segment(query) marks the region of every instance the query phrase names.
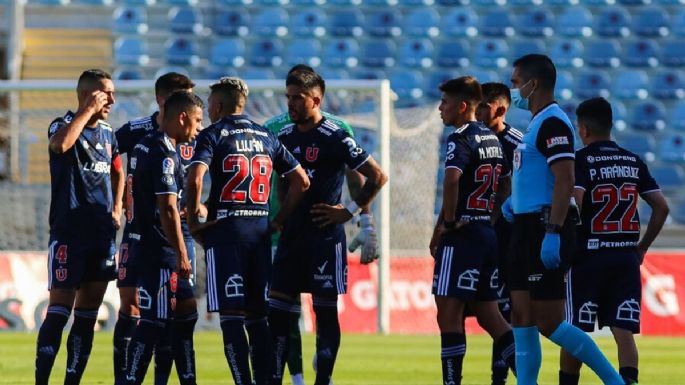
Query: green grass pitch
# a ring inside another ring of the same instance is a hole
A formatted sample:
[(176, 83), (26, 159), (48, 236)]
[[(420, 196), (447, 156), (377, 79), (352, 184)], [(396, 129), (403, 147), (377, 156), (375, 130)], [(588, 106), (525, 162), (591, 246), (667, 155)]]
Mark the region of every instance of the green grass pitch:
[[(347, 335), (343, 336), (333, 379), (336, 385), (392, 385), (396, 384), (433, 385), (440, 383), (439, 338), (435, 336), (403, 336)], [(676, 385), (685, 384), (685, 338), (674, 338), (638, 337), (638, 344), (641, 354), (640, 373), (641, 385)], [(33, 371), (36, 333), (0, 333), (0, 384), (33, 384)], [(221, 333), (203, 331), (196, 334), (196, 349), (198, 373), (198, 385), (233, 384), (222, 350)], [(485, 336), (467, 336), (467, 353), (464, 365), (463, 384), (478, 385), (489, 385), (490, 339)], [(112, 384), (111, 333), (97, 333), (93, 351), (82, 384)], [(542, 343), (544, 360), (539, 385), (557, 384), (558, 349), (546, 341)], [(311, 363), (314, 341), (313, 336), (306, 334), (303, 338), (305, 379), (309, 385), (314, 381)], [(52, 384), (62, 384), (65, 367), (65, 348), (63, 344), (53, 371)], [(597, 337), (596, 340), (615, 364), (616, 351), (611, 337)], [(581, 385), (599, 385), (601, 381), (588, 369), (584, 367)], [(151, 368), (144, 384), (152, 384)], [(179, 384), (174, 373), (169, 384)], [(508, 384), (516, 384), (511, 376)], [(290, 384), (288, 375), (284, 384)]]

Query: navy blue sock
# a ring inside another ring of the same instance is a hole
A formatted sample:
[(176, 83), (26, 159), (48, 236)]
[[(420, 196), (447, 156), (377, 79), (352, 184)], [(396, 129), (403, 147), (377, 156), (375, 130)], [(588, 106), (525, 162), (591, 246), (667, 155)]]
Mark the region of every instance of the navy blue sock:
[(179, 381), (181, 385), (196, 385), (196, 375), (195, 356), (193, 335), (195, 326), (199, 315), (195, 312), (191, 314), (176, 318), (173, 322), (173, 349), (174, 360)]
[[(498, 341), (494, 341), (492, 345), (491, 366), (491, 385), (505, 385), (508, 374), (509, 367), (508, 367), (507, 363), (502, 356), (503, 343), (498, 343), (502, 338), (501, 336)], [(513, 340), (513, 335), (511, 336), (512, 340)], [(512, 349), (514, 347), (512, 343)]]
[(316, 377), (314, 385), (328, 385), (331, 379), (340, 344), (341, 336), (340, 325), (338, 320), (337, 305), (337, 299), (324, 299), (313, 297), (313, 306), (316, 317), (316, 331), (317, 335), (316, 342)]
[(134, 334), (127, 349), (127, 360), (128, 364), (126, 369), (125, 376), (122, 376), (122, 384), (138, 385), (142, 383), (144, 379), (152, 357), (154, 346), (164, 326), (162, 322), (145, 319), (141, 319), (138, 323)]
[(48, 307), (46, 317), (41, 325), (37, 339), (35, 370), (35, 385), (47, 385), (54, 362), (60, 347), (63, 330), (69, 319), (71, 312), (70, 308), (62, 305), (52, 305)]
[(165, 321), (163, 329), (160, 332), (154, 348), (154, 385), (167, 385), (173, 363), (173, 357), (171, 341), (172, 341), (173, 328), (172, 321)]
[(297, 308), (297, 312), (290, 312), (290, 337), (289, 351), (287, 361), (288, 370), (291, 375), (301, 374), (303, 373), (302, 352), (302, 347), (300, 327), (299, 323), (301, 310)]
[(232, 373), (234, 381), (236, 385), (251, 385), (252, 383), (249, 361), (249, 348), (244, 326), (244, 316), (230, 315), (221, 315), (221, 328), (223, 333), (224, 351), (227, 361)]
[(442, 370), (443, 384), (450, 384), (459, 385), (461, 384), (463, 360), (466, 352), (466, 342), (465, 335), (460, 333), (441, 333), (441, 352)]
[(510, 330), (501, 336), (494, 344), (499, 353), (499, 357), (506, 363), (503, 380), (506, 381), (506, 371), (507, 367), (512, 370), (513, 373), (516, 374), (516, 357), (514, 336), (513, 331)]
[(638, 368), (632, 367), (620, 367), (619, 369), (619, 373), (624, 380), (627, 384), (631, 384), (632, 382), (637, 383), (638, 381), (638, 372), (639, 374)]
[(569, 373), (560, 370), (559, 373), (559, 385), (578, 385), (579, 383), (580, 374), (578, 372), (577, 374)]
[(250, 356), (252, 367), (253, 378), (256, 385), (267, 385), (271, 369), (271, 342), (270, 333), (266, 317), (246, 319), (245, 325), (249, 339), (250, 352)]
[(113, 360), (115, 381), (124, 373), (126, 365), (126, 350), (134, 332), (137, 323), (140, 317), (136, 316), (127, 315), (123, 313), (119, 312), (117, 321), (114, 328), (113, 343)]
[(269, 303), (269, 310), (268, 321), (270, 330), (272, 353), (271, 366), (272, 372), (270, 380), (270, 384), (275, 385), (281, 385), (282, 383), (286, 360), (288, 352), (289, 344), (290, 323), (291, 313), (293, 310), (294, 303), (286, 300), (270, 298)]
[(92, 348), (94, 333), (94, 327), (97, 320), (98, 309), (74, 309), (74, 321), (69, 334), (67, 342), (67, 366), (64, 385), (78, 385), (85, 370)]

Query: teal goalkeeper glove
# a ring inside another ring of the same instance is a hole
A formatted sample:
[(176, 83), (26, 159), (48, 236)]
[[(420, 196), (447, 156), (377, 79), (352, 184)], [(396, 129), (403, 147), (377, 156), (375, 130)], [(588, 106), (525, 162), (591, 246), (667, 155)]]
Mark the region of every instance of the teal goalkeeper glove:
[(546, 233), (543, 240), (541, 248), (541, 259), (545, 268), (550, 269), (555, 269), (559, 267), (560, 263), (560, 235), (556, 233)]

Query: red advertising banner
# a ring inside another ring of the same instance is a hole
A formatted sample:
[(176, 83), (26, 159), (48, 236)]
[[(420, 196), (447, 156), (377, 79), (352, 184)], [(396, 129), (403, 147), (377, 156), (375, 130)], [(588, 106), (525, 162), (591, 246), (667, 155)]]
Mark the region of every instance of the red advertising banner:
[(641, 323), (642, 334), (649, 335), (685, 335), (685, 253), (681, 251), (671, 252), (649, 252), (641, 268), (643, 288), (642, 292)]

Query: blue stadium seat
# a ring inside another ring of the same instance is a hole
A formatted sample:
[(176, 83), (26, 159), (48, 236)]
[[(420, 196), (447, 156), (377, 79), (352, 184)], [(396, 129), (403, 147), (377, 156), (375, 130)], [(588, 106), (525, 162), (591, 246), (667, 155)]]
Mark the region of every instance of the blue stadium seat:
[(469, 58), (470, 50), (467, 39), (452, 39), (454, 40), (444, 41), (437, 46), (436, 61), (438, 66), (447, 68), (454, 67), (468, 67), (470, 64)]
[(316, 70), (325, 80), (337, 80), (350, 79), (350, 74), (346, 70), (338, 68), (323, 67)]
[(555, 19), (553, 13), (544, 7), (535, 7), (520, 15), (517, 20), (516, 31), (520, 35), (532, 37), (548, 37), (554, 35)]
[(595, 40), (588, 42), (585, 48), (585, 56), (584, 63), (592, 67), (602, 67), (607, 68), (611, 67), (615, 68), (620, 65), (621, 47), (617, 41), (609, 39), (603, 39), (601, 40)]
[(233, 68), (228, 67), (224, 66), (213, 66), (209, 65), (204, 70), (204, 78), (209, 79), (218, 79), (229, 76), (236, 77), (240, 76), (237, 70)]
[(514, 127), (521, 131), (525, 132), (532, 117), (530, 111), (517, 108), (510, 108), (507, 112), (505, 117), (505, 121)]
[(659, 159), (665, 162), (674, 162), (681, 163), (685, 162), (685, 136), (681, 133), (673, 133), (669, 134), (667, 133), (662, 136), (659, 141)]
[(213, 32), (219, 35), (230, 36), (247, 36), (249, 32), (249, 26), (251, 23), (249, 13), (244, 11), (227, 9), (220, 9), (215, 13), (214, 18)]
[(245, 56), (246, 48), (243, 40), (238, 38), (225, 38), (221, 39), (217, 39), (213, 41), (210, 49), (209, 64), (216, 66), (225, 66), (237, 68), (242, 67), (245, 63)]
[(664, 105), (658, 101), (652, 100), (643, 100), (632, 105), (628, 123), (630, 127), (637, 130), (652, 131), (662, 130), (665, 128), (666, 112)]
[(588, 37), (592, 35), (592, 30), (593, 20), (592, 13), (587, 8), (579, 6), (565, 7), (562, 12), (558, 15), (555, 30), (558, 34), (569, 37)]
[(611, 100), (612, 113), (613, 117), (614, 132), (618, 132), (625, 131), (627, 127), (627, 122), (626, 124), (628, 114), (627, 109), (624, 103), (618, 100)]
[(673, 40), (662, 43), (662, 54), (660, 62), (663, 65), (669, 67), (685, 67), (685, 40)]
[(379, 37), (396, 37), (402, 34), (401, 26), (402, 16), (400, 12), (389, 7), (388, 9), (375, 11), (366, 17), (365, 30), (370, 36)]
[(577, 119), (576, 114), (576, 110), (578, 105), (580, 101), (573, 99), (567, 99), (569, 100), (559, 101), (559, 107), (566, 113), (570, 121), (574, 126), (575, 129), (575, 123)]
[(288, 25), (289, 17), (287, 12), (283, 9), (279, 7), (271, 7), (267, 8), (263, 8), (262, 11), (257, 14), (253, 20), (251, 31), (260, 36), (267, 37), (276, 37), (274, 36), (282, 37), (286, 36), (288, 32)]
[(114, 43), (114, 61), (118, 64), (143, 65), (148, 64), (149, 60), (147, 43), (142, 38), (136, 37), (120, 37)]
[(273, 71), (268, 69), (262, 68), (256, 68), (248, 67), (240, 73), (240, 77), (246, 80), (254, 80), (271, 79), (275, 79), (276, 77)]
[(616, 142), (622, 147), (638, 155), (646, 162), (655, 162), (656, 142), (653, 135), (637, 132), (625, 132), (617, 135)]
[(669, 33), (668, 25), (669, 27), (668, 16), (663, 8), (655, 6), (646, 7), (638, 8), (637, 11), (634, 15), (631, 28), (632, 32), (638, 35), (646, 37), (660, 37), (667, 36)]
[(356, 7), (362, 4), (362, 0), (328, 0), (328, 3), (337, 7)]
[(316, 8), (308, 8), (310, 9), (305, 9), (294, 15), (291, 19), (290, 31), (296, 36), (305, 37), (323, 37), (326, 33), (327, 18), (325, 13), (321, 10)]
[(648, 95), (648, 86), (649, 82), (647, 74), (643, 70), (624, 69), (622, 70), (617, 70), (612, 77), (612, 95), (621, 99), (645, 99)]
[(317, 38), (300, 38), (298, 39), (293, 39), (288, 46), (286, 57), (286, 63), (291, 66), (296, 64), (303, 63), (315, 68), (321, 64), (321, 45)]
[(672, 105), (669, 117), (669, 127), (681, 131), (685, 132), (685, 100), (681, 100), (676, 102), (676, 103)]
[(424, 96), (422, 88), (424, 81), (422, 74), (419, 71), (407, 69), (397, 69), (389, 72), (389, 78), (392, 90), (397, 94), (400, 99), (418, 99)]
[(577, 6), (579, 2), (579, 0), (547, 0), (543, 2), (546, 6), (557, 7), (562, 7)]
[(460, 6), (467, 5), (469, 4), (469, 0), (436, 0), (436, 5), (445, 6)]
[(398, 59), (401, 65), (412, 68), (428, 68), (432, 67), (433, 63), (434, 49), (433, 45), (429, 39), (406, 39), (400, 47)]
[(156, 4), (156, 0), (120, 0), (117, 2), (123, 5), (147, 5), (147, 6)]
[(139, 34), (145, 34), (148, 30), (147, 13), (144, 7), (130, 7), (124, 6), (116, 9), (113, 15), (113, 30), (117, 33), (124, 34), (128, 33)]
[(599, 7), (603, 7), (612, 6), (615, 4), (615, 0), (580, 0), (581, 5), (588, 6)]
[(77, 3), (85, 5), (100, 6), (109, 6), (113, 5), (113, 0), (77, 0)]
[(443, 83), (448, 80), (456, 78), (460, 76), (457, 71), (443, 69), (439, 69), (434, 71), (430, 72), (427, 78), (425, 87), (426, 93), (429, 97), (434, 98), (441, 98), (441, 92), (438, 87)]
[(259, 6), (272, 7), (281, 7), (289, 4), (289, 0), (255, 0), (255, 5)]
[[(510, 52), (510, 58), (515, 59), (523, 56), (529, 54), (538, 53), (543, 54), (547, 53), (545, 45), (543, 41), (539, 39), (517, 39), (511, 41)], [(556, 59), (555, 57), (555, 65), (556, 63)]]
[(645, 39), (635, 40), (637, 41), (624, 42), (624, 50), (622, 62), (625, 65), (633, 67), (657, 67), (660, 55), (658, 46), (654, 40)]
[(498, 82), (502, 81), (502, 78), (498, 74), (491, 70), (483, 69), (475, 67), (471, 67), (459, 72), (461, 72), (459, 76), (469, 75), (475, 77), (480, 83), (493, 82), (497, 81)]
[(284, 49), (281, 40), (261, 39), (253, 42), (251, 46), (250, 62), (253, 66), (262, 67), (279, 67), (283, 62), (283, 53)]
[(645, 5), (650, 4), (652, 0), (618, 0), (618, 4), (626, 6), (632, 6)]
[(291, 0), (291, 4), (295, 6), (304, 8), (321, 6), (326, 4), (326, 0)]
[(607, 98), (609, 97), (611, 85), (611, 79), (605, 71), (597, 70), (584, 70), (584, 71), (576, 73), (575, 78), (576, 78), (575, 93), (578, 98), (585, 99), (600, 96)]
[(455, 8), (442, 17), (440, 28), (440, 33), (444, 35), (458, 37), (472, 37), (478, 35), (478, 16), (471, 8)]
[(379, 69), (365, 68), (361, 68), (356, 70), (353, 74), (353, 78), (357, 79), (366, 80), (376, 80), (383, 79), (387, 78), (385, 71)]
[(324, 50), (324, 56), (325, 62), (322, 64), (335, 68), (347, 67), (350, 68), (356, 67), (358, 63), (359, 45), (355, 39), (347, 38), (340, 39), (329, 40)]
[(508, 5), (511, 7), (523, 7), (528, 8), (537, 7), (543, 4), (543, 0), (508, 0)]
[(169, 10), (168, 18), (169, 20), (169, 27), (172, 32), (181, 34), (188, 33), (193, 33), (198, 34), (202, 32), (203, 26), (202, 16), (199, 10), (195, 8), (185, 7), (174, 7)]
[(222, 6), (235, 7), (233, 6), (251, 5), (253, 2), (253, 0), (215, 0), (217, 4), (217, 5)]
[(409, 36), (422, 37), (434, 37), (438, 36), (440, 32), (439, 30), (440, 16), (436, 10), (430, 7), (416, 9), (410, 12), (404, 20), (403, 32)]
[(362, 64), (368, 67), (381, 68), (385, 68), (394, 67), (396, 60), (395, 60), (397, 48), (393, 41), (384, 39), (378, 39), (376, 40), (369, 40), (364, 43), (362, 47), (362, 51), (361, 60)]
[(60, 6), (67, 5), (72, 1), (68, 0), (27, 0), (26, 2), (29, 4), (36, 4), (50, 6)]
[(670, 32), (675, 35), (681, 37), (685, 36), (685, 7), (680, 6), (671, 19)]
[(330, 13), (329, 18), (330, 25), (328, 29), (330, 34), (334, 36), (361, 36), (363, 32), (363, 15), (358, 9), (346, 9), (344, 10), (337, 10)]
[(567, 100), (573, 97), (574, 81), (573, 77), (569, 71), (562, 70), (558, 70), (557, 75), (555, 89), (555, 98), (559, 100)]
[(412, 7), (431, 6), (436, 2), (433, 0), (399, 0), (399, 5), (401, 6)]
[(670, 210), (669, 213), (669, 217), (673, 219), (676, 223), (681, 224), (685, 224), (685, 201), (681, 200), (673, 201), (669, 206)]
[(584, 53), (584, 47), (579, 39), (558, 39), (551, 45), (550, 55), (553, 59), (556, 66), (560, 68), (579, 68), (583, 66), (584, 60), (583, 61)]
[(685, 184), (685, 171), (678, 165), (670, 164), (668, 165), (658, 165), (650, 167), (650, 172), (659, 185), (659, 186), (664, 193), (669, 195), (673, 193), (677, 193), (682, 191), (682, 188)]
[(650, 90), (651, 95), (659, 99), (680, 99), (685, 98), (685, 73), (681, 71), (669, 69), (664, 69), (652, 75), (652, 84)]
[(117, 67), (113, 72), (112, 76), (114, 80), (144, 80), (145, 76), (142, 71), (139, 67)]
[(630, 35), (630, 15), (623, 7), (613, 6), (601, 9), (599, 14), (595, 18), (595, 24), (594, 31), (599, 35), (605, 37), (624, 37)]
[(486, 8), (504, 6), (506, 6), (507, 2), (506, 0), (472, 0), (471, 4), (477, 7)]
[(395, 6), (398, 4), (398, 0), (363, 0), (363, 3), (365, 7), (371, 7), (369, 6), (378, 7), (383, 7), (390, 8)]
[(192, 40), (182, 37), (170, 38), (165, 45), (165, 50), (166, 62), (173, 65), (181, 65), (198, 66), (200, 59), (198, 55), (198, 48), (196, 43)]
[(514, 23), (511, 14), (511, 10), (507, 8), (496, 9), (493, 10), (484, 14), (480, 19), (479, 30), (478, 28), (479, 33), (485, 36), (502, 37), (509, 37), (514, 35), (515, 33)]
[(505, 41), (501, 39), (479, 39), (475, 48), (475, 52), (473, 56), (473, 60), (476, 65), (486, 68), (504, 68), (508, 66), (508, 47)]

